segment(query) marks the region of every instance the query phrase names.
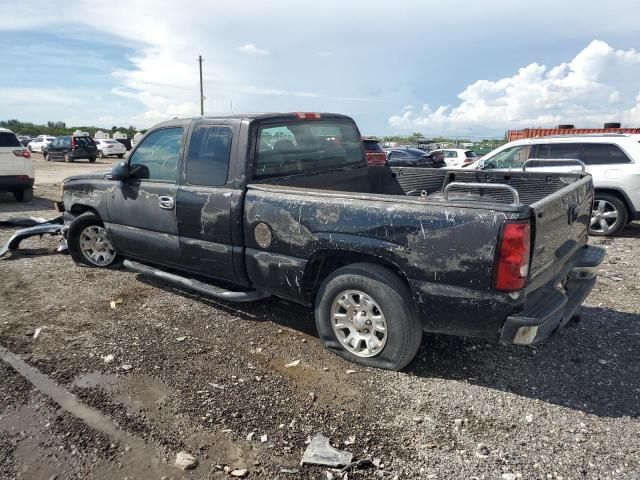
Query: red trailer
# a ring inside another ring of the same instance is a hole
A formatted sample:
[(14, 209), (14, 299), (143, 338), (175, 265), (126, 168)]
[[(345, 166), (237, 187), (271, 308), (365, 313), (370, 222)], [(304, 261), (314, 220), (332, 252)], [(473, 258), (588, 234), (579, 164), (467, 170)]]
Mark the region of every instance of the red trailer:
[(572, 125), (560, 125), (556, 128), (527, 128), (519, 130), (509, 130), (507, 133), (507, 141), (512, 141), (535, 137), (542, 137), (554, 135), (598, 134), (611, 133), (640, 134), (640, 128), (623, 128), (617, 123), (605, 124), (605, 128), (576, 128)]

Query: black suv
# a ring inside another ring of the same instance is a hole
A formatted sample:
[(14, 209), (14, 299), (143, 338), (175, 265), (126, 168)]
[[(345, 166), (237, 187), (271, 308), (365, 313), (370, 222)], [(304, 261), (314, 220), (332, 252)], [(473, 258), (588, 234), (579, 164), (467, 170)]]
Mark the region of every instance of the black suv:
[(43, 158), (47, 161), (65, 160), (65, 162), (72, 162), (79, 159), (88, 159), (89, 162), (95, 162), (98, 154), (98, 149), (93, 139), (88, 136), (61, 136), (53, 140), (50, 144), (43, 148)]

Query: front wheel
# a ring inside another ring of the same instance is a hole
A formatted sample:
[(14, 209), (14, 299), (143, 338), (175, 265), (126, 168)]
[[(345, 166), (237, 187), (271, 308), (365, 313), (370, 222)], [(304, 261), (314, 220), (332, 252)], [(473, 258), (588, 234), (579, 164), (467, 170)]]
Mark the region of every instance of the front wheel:
[(100, 159), (104, 159), (105, 157), (105, 155), (103, 151), (101, 149), (98, 154), (98, 155)]
[(618, 197), (608, 194), (596, 192), (594, 202), (588, 233), (593, 236), (614, 236), (622, 230), (628, 222), (628, 214), (626, 206)]
[(48, 153), (47, 152), (43, 152), (43, 159), (46, 161), (50, 161), (50, 157)]
[(107, 232), (99, 216), (91, 212), (86, 212), (75, 219), (70, 225), (67, 236), (69, 253), (75, 263), (85, 266), (94, 267), (119, 267), (120, 259), (112, 245)]
[(73, 162), (73, 160), (69, 153), (67, 152), (65, 152), (63, 156), (64, 161), (67, 163)]
[(395, 370), (400, 370), (410, 363), (416, 355), (422, 339), (422, 328), (409, 289), (403, 280), (389, 269), (378, 265), (366, 263), (358, 263), (338, 269), (324, 281), (316, 297), (315, 312), (316, 326), (321, 340), (325, 347), (347, 360), (367, 366)]

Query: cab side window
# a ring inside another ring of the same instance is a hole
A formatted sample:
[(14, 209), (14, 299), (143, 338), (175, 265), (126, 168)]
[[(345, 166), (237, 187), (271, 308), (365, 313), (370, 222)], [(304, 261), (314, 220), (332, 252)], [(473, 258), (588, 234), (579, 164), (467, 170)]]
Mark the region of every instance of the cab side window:
[(154, 131), (147, 135), (137, 149), (130, 158), (129, 165), (130, 170), (133, 177), (140, 179), (164, 182), (176, 182), (182, 142), (183, 131), (183, 127), (172, 127), (170, 128), (165, 128)]
[(554, 143), (552, 144), (545, 144), (539, 145), (539, 148), (537, 158), (542, 159), (574, 159), (583, 161), (584, 159), (579, 143)]
[(217, 126), (199, 126), (192, 132), (186, 163), (186, 182), (191, 185), (214, 186), (221, 186), (226, 184), (231, 148), (232, 132), (229, 127)]

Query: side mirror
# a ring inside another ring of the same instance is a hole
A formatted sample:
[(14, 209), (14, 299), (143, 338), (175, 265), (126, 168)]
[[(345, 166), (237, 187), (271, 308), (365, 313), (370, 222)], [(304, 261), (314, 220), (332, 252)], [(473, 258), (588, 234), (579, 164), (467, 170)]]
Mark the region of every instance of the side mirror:
[(111, 176), (112, 180), (127, 180), (130, 176), (129, 166), (127, 162), (119, 162), (112, 167)]

